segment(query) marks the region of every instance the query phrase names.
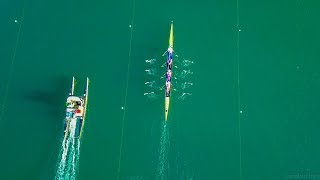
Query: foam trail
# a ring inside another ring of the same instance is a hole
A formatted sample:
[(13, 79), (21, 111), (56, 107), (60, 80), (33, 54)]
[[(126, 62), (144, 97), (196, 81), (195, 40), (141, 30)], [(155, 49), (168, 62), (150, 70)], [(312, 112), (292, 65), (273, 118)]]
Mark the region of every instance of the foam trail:
[(165, 122), (163, 122), (163, 127), (162, 127), (160, 143), (159, 148), (159, 160), (157, 170), (157, 179), (168, 179), (167, 175), (168, 171), (168, 158), (167, 160), (169, 145), (169, 137), (168, 130), (167, 126)]
[(80, 140), (78, 139), (74, 139), (75, 142), (74, 143), (75, 147), (72, 159), (72, 169), (70, 177), (71, 180), (74, 180), (76, 177), (76, 173), (77, 175), (79, 161), (80, 153)]
[(71, 179), (75, 179), (78, 168), (80, 152), (80, 140), (77, 138), (75, 138), (76, 126), (76, 121), (75, 119), (70, 121), (70, 128), (69, 135), (63, 140), (62, 144), (62, 148), (59, 155), (60, 160), (58, 165), (57, 166), (57, 170), (55, 179), (59, 180), (61, 179), (66, 180)]
[(76, 152), (74, 158), (75, 156), (74, 166), (74, 170), (71, 176), (71, 179), (75, 180), (76, 175), (78, 171), (79, 160), (80, 154), (80, 141), (78, 138), (76, 141), (76, 145), (77, 147)]
[(72, 160), (74, 155), (74, 151), (75, 147), (74, 146), (75, 138), (74, 138), (76, 126), (76, 120), (74, 119), (72, 119), (70, 123), (70, 132), (69, 139), (71, 144), (71, 148), (69, 153), (68, 164), (67, 162), (68, 166), (66, 167), (66, 171), (65, 178), (69, 178), (72, 173), (72, 167), (73, 165)]
[[(76, 154), (77, 153), (73, 153), (72, 156), (73, 154), (72, 159), (72, 165), (71, 178), (74, 178), (76, 169), (76, 165), (75, 162), (76, 156), (75, 158)], [(75, 139), (73, 139), (73, 149), (75, 149)], [(74, 151), (76, 152), (76, 150)]]
[[(58, 175), (57, 173), (58, 177), (64, 176), (62, 175), (65, 174), (64, 169), (66, 165), (67, 154), (69, 147), (69, 139), (65, 138), (62, 143), (62, 150), (60, 152), (59, 156), (61, 156), (61, 157), (58, 167)], [(62, 156), (61, 154), (62, 152)]]

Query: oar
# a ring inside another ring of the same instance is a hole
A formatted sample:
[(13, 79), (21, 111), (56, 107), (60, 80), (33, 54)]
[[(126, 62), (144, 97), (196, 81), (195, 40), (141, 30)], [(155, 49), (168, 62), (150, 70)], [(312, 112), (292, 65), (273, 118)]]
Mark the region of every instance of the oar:
[(165, 51), (162, 56), (163, 56), (169, 51)]

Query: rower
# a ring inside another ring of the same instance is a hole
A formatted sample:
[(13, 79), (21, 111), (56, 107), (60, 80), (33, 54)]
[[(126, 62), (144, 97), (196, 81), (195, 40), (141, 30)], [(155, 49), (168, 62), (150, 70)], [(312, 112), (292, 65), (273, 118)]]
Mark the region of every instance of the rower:
[(168, 81), (171, 81), (171, 77), (172, 73), (170, 69), (169, 69), (166, 74), (166, 77)]
[(166, 82), (166, 88), (170, 88), (170, 85), (171, 83), (168, 79)]
[(170, 70), (172, 69), (172, 58), (170, 58), (169, 60), (168, 58), (167, 65)]
[(168, 93), (170, 90), (171, 82), (167, 80), (166, 83), (166, 89)]
[(169, 96), (170, 94), (170, 86), (171, 86), (169, 81), (167, 81), (168, 83), (166, 87), (166, 95)]

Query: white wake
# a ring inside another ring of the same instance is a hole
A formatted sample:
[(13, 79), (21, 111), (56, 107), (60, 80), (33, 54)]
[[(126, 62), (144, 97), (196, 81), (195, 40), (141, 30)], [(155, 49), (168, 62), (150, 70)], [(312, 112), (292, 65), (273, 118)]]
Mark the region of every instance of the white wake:
[(169, 166), (168, 159), (168, 152), (170, 144), (169, 143), (169, 137), (168, 128), (166, 123), (165, 121), (162, 127), (160, 140), (159, 151), (159, 157), (157, 169), (157, 179), (163, 180), (164, 179), (168, 179), (167, 174), (168, 176), (168, 170)]
[(76, 129), (76, 119), (72, 119), (69, 125), (71, 127), (70, 128), (66, 138), (64, 138), (59, 155), (59, 157), (55, 179), (58, 180), (72, 180), (76, 178), (76, 176), (78, 169), (79, 165), (80, 149), (80, 139), (75, 137)]

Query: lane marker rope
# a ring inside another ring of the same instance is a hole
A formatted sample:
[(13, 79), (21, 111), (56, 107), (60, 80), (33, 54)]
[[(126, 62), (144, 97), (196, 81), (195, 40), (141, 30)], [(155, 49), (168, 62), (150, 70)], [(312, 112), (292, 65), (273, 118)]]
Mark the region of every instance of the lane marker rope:
[(129, 82), (130, 74), (131, 55), (132, 47), (133, 32), (133, 28), (135, 13), (135, 0), (133, 0), (132, 17), (130, 26), (129, 26), (131, 30), (130, 35), (129, 47), (128, 58), (127, 73), (126, 82), (125, 99), (124, 103), (122, 123), (121, 136), (119, 152), (118, 166), (117, 175), (117, 179), (119, 180), (120, 177), (121, 167), (122, 151), (123, 145), (124, 127), (125, 123), (126, 109), (127, 99)]

